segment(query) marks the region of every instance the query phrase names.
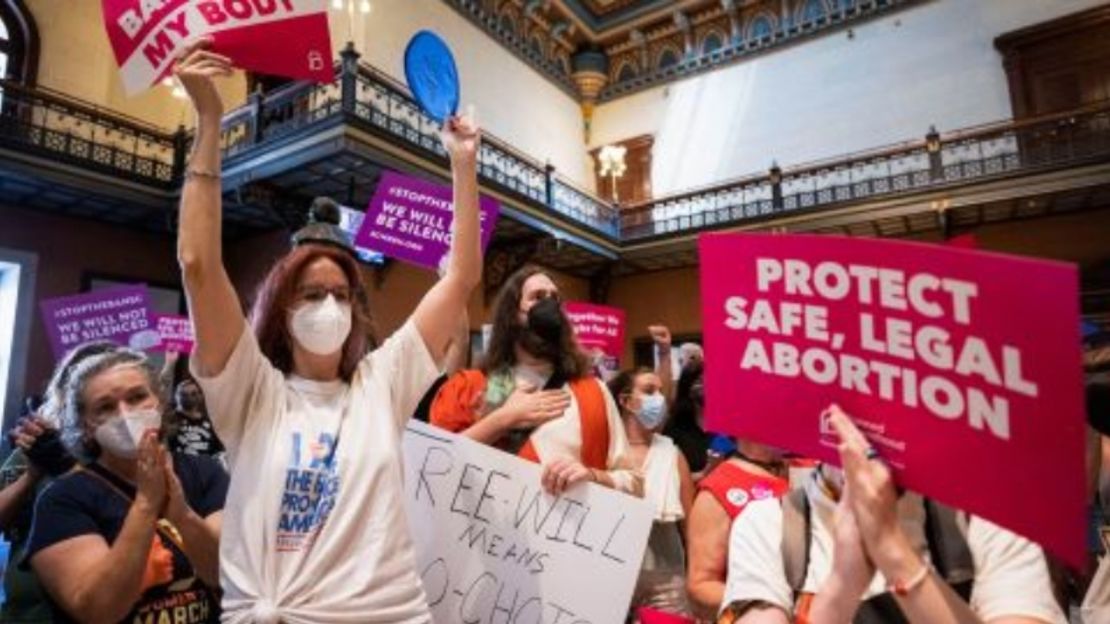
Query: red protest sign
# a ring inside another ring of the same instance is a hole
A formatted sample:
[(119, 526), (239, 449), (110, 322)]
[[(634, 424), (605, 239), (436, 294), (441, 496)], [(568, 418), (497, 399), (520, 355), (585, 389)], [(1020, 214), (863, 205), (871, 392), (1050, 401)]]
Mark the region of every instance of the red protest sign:
[(209, 34), (214, 38), (213, 50), (230, 57), (237, 66), (254, 71), (328, 83), (334, 78), (325, 0), (103, 0), (102, 6), (107, 33), (122, 74), (126, 91), (133, 94), (148, 88), (170, 73), (176, 56), (188, 42)]
[(774, 445), (828, 461), (837, 461), (835, 435), (818, 415), (834, 401), (852, 416), (905, 486), (1006, 527), (1077, 563), (1083, 557), (1085, 493), (1084, 458), (1085, 425), (1079, 348), (1078, 274), (1075, 266), (936, 245), (822, 236), (731, 235), (704, 235), (699, 242), (705, 347), (707, 428)]

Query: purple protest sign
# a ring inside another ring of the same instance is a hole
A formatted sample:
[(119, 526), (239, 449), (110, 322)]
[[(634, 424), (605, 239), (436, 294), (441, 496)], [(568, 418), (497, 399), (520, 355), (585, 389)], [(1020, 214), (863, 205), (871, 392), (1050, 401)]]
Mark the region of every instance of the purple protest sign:
[(160, 344), (160, 338), (146, 285), (135, 285), (110, 288), (72, 296), (44, 300), (40, 302), (41, 311), (55, 357), (59, 359), (72, 348), (89, 341), (108, 340), (140, 350), (152, 349)]
[[(384, 172), (355, 239), (355, 246), (373, 249), (397, 259), (437, 270), (450, 247), (453, 215), (453, 197), (451, 187), (437, 184), (392, 172)], [(488, 247), (499, 212), (499, 205), (495, 200), (482, 196), (480, 200), (481, 238), (483, 252)]]
[(182, 316), (166, 315), (157, 315), (157, 329), (161, 338), (161, 345), (157, 350), (187, 354), (192, 352), (195, 340), (192, 322), (190, 318)]

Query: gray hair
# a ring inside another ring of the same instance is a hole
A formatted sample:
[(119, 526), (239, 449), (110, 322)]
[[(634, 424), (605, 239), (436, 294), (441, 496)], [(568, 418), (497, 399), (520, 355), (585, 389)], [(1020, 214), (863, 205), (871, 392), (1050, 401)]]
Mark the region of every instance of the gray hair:
[(680, 357), (683, 361), (682, 364), (688, 363), (692, 357), (704, 359), (704, 355), (703, 348), (698, 343), (688, 342), (679, 346)]
[(38, 415), (54, 426), (59, 426), (64, 415), (66, 386), (75, 367), (88, 358), (116, 350), (120, 348), (116, 343), (103, 340), (99, 340), (81, 344), (71, 350), (58, 362), (44, 391), (44, 404), (39, 410)]
[(151, 392), (161, 400), (163, 395), (158, 374), (144, 353), (121, 347), (120, 348), (84, 359), (72, 369), (65, 387), (64, 399), (63, 422), (65, 439), (72, 445), (80, 442), (81, 426), (81, 416), (86, 407), (84, 403), (84, 392), (89, 382), (97, 376), (116, 367), (127, 366), (138, 368), (145, 376)]

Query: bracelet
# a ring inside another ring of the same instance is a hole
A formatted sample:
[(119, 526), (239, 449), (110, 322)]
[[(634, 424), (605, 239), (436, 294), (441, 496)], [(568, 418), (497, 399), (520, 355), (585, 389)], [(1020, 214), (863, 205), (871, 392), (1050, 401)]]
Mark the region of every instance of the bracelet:
[(184, 178), (189, 179), (197, 177), (215, 180), (221, 180), (221, 174), (217, 172), (213, 172), (208, 170), (203, 170), (191, 167), (186, 169)]
[(912, 578), (907, 581), (896, 581), (890, 585), (889, 590), (897, 596), (905, 597), (911, 592), (924, 582), (930, 571), (930, 567), (926, 564), (922, 564), (921, 568)]

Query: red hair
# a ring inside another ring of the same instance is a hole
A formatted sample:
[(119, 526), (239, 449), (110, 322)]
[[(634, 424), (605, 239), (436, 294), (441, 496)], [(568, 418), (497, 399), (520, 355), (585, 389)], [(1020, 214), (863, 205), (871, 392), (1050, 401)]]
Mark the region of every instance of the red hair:
[(293, 369), (293, 339), (288, 327), (288, 316), (296, 301), (298, 282), (305, 269), (318, 259), (325, 258), (335, 263), (345, 275), (351, 291), (352, 321), (351, 331), (342, 349), (339, 375), (345, 381), (350, 381), (360, 361), (377, 343), (373, 330), (373, 323), (369, 308), (369, 296), (362, 279), (359, 266), (351, 255), (337, 248), (318, 244), (304, 244), (295, 248), (276, 263), (260, 286), (250, 316), (250, 321), (262, 352), (276, 368), (288, 375)]

